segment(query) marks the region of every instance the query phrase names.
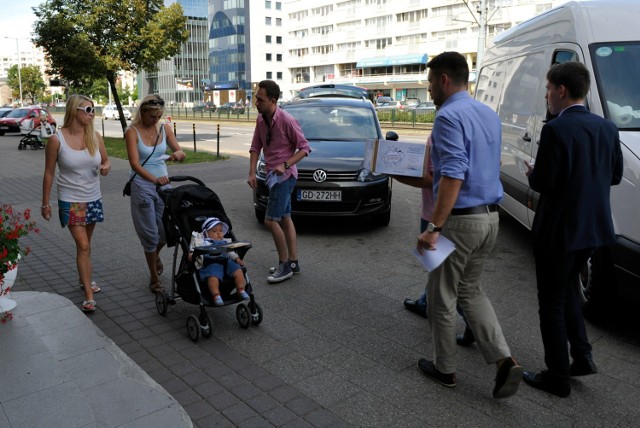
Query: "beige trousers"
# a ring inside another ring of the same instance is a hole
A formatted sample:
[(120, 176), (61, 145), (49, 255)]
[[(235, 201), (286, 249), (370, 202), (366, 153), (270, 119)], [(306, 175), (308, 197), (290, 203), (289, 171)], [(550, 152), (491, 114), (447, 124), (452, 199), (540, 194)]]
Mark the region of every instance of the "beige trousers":
[(495, 244), (499, 227), (499, 213), (493, 213), (453, 216), (449, 216), (441, 234), (455, 243), (456, 249), (440, 266), (429, 274), (428, 283), (428, 317), (432, 330), (435, 355), (435, 366), (442, 373), (454, 373), (456, 369), (455, 359), (457, 350), (456, 339), (456, 326), (457, 320), (456, 303), (460, 305), (474, 334), (478, 346), (486, 362), (493, 363), (511, 354), (492, 306), (479, 282), (486, 260)]

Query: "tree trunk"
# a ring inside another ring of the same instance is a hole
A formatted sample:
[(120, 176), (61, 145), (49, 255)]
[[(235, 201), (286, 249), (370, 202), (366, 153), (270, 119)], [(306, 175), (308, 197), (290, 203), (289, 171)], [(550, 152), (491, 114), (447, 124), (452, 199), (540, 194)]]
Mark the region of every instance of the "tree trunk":
[(124, 115), (123, 110), (116, 87), (115, 82), (115, 75), (109, 74), (107, 78), (118, 112), (119, 117), (123, 132), (123, 137), (127, 126), (126, 119)]

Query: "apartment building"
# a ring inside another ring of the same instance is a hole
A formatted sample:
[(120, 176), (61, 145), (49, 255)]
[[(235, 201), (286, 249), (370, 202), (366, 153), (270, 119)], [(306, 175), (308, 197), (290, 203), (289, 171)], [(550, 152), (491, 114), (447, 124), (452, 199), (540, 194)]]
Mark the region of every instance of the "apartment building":
[(0, 55), (0, 105), (11, 105), (19, 103), (19, 97), (12, 97), (11, 90), (6, 84), (6, 80), (8, 76), (8, 70), (13, 66), (20, 63), (20, 67), (35, 65), (39, 67), (46, 85), (49, 83), (47, 75), (45, 74), (46, 66), (45, 58), (42, 49), (35, 47), (28, 39), (24, 38), (15, 39), (9, 38), (3, 43), (10, 43), (9, 46), (15, 46), (15, 49), (12, 53), (10, 48), (4, 54)]
[(400, 100), (411, 97), (427, 100), (426, 62), (440, 52), (455, 50), (466, 56), (471, 70), (476, 70), (479, 54), (495, 35), (519, 23), (566, 1), (536, 0), (318, 0), (311, 2), (304, 0), (285, 0), (287, 63), (291, 80), (282, 87), (292, 96), (302, 87), (321, 83), (352, 84), (368, 88), (372, 96), (385, 95)]

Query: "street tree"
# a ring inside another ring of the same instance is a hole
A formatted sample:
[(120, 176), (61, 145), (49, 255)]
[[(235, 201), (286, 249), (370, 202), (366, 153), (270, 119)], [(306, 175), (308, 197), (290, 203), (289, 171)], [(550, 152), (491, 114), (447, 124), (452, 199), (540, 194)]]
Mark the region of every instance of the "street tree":
[(182, 6), (177, 2), (165, 8), (163, 0), (102, 0), (98, 2), (89, 2), (85, 0), (49, 0), (33, 9), (38, 19), (34, 25), (33, 43), (43, 49), (50, 66), (50, 74), (59, 76), (68, 82), (68, 87), (80, 88), (91, 85), (99, 77), (106, 78), (117, 106), (123, 131), (126, 127), (120, 97), (115, 84), (120, 70), (136, 72), (142, 70), (157, 71), (159, 61), (177, 55), (189, 35)]
[(18, 64), (11, 66), (7, 72), (7, 85), (11, 88), (13, 99), (19, 99), (20, 93), (20, 83), (22, 86), (22, 94), (23, 100), (30, 100), (29, 104), (33, 104), (37, 102), (37, 100), (41, 99), (45, 88), (45, 83), (42, 77), (41, 71), (39, 67), (35, 65), (29, 65), (21, 66), (19, 74), (18, 71)]

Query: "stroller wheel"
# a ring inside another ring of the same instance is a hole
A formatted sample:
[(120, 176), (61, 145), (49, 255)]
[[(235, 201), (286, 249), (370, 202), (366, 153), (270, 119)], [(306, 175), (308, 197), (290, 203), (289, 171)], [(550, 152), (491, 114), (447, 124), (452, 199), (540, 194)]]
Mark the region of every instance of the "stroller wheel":
[(199, 338), (200, 332), (200, 324), (197, 317), (194, 315), (190, 315), (187, 319), (187, 328), (188, 334), (191, 340), (195, 342), (197, 342)]
[(263, 318), (263, 312), (261, 306), (256, 302), (254, 302), (249, 304), (250, 309), (252, 310), (251, 315), (251, 321), (254, 326), (258, 325), (262, 322)]
[(23, 148), (23, 144), (21, 143), (19, 143), (18, 148), (18, 150), (22, 150)]
[(245, 303), (241, 303), (237, 305), (236, 313), (236, 317), (239, 324), (241, 328), (245, 329), (249, 327), (251, 320), (250, 312), (248, 307)]
[(207, 315), (202, 316), (202, 314), (200, 317), (201, 331), (203, 338), (207, 338), (211, 337), (213, 329), (211, 318)]
[(155, 298), (156, 308), (159, 314), (164, 316), (167, 312), (168, 306), (168, 299), (166, 294), (163, 290), (162, 292), (155, 293)]

